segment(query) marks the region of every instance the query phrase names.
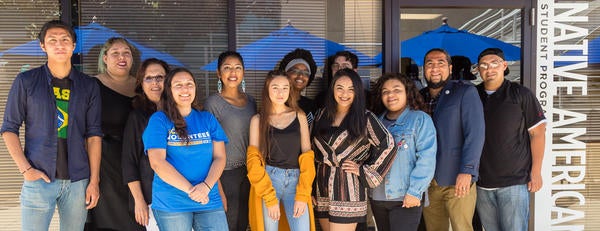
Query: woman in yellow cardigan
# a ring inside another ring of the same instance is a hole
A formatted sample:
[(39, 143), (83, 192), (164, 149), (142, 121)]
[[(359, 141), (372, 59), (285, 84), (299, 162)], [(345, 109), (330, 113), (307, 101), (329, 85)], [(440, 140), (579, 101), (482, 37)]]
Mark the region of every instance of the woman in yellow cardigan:
[(314, 161), (314, 154), (310, 147), (309, 129), (305, 113), (296, 104), (297, 100), (290, 92), (291, 84), (285, 73), (278, 71), (270, 71), (266, 79), (262, 94), (262, 100), (263, 106), (258, 114), (251, 119), (249, 147), (247, 151), (247, 159), (248, 177), (251, 184), (249, 204), (249, 223), (253, 231), (289, 230), (296, 231), (304, 231), (315, 230), (311, 198), (312, 184), (315, 176)]

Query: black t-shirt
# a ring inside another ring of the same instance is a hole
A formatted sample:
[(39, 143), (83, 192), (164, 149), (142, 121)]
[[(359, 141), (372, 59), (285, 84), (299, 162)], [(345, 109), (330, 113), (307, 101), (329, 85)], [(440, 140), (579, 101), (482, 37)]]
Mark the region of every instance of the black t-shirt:
[(52, 78), (52, 81), (51, 81), (57, 109), (57, 130), (58, 134), (57, 147), (56, 172), (56, 179), (70, 179), (68, 165), (68, 148), (67, 143), (68, 113), (68, 109), (69, 105), (70, 95), (71, 80), (68, 78), (58, 79), (60, 78)]
[(309, 98), (304, 96), (300, 96), (300, 98), (298, 101), (298, 107), (299, 107), (305, 112), (307, 119), (308, 125), (311, 125), (314, 119), (317, 109), (315, 102), (315, 101)]
[(499, 89), (489, 95), (484, 89), (483, 84), (477, 86), (478, 91), (484, 108), (485, 126), (485, 143), (480, 161), (479, 178), (478, 185), (487, 188), (495, 188), (528, 183), (530, 177), (532, 158), (528, 129), (536, 126), (546, 118), (538, 101), (530, 90), (518, 84), (505, 80)]
[(301, 143), (300, 124), (297, 116), (286, 128), (280, 129), (270, 126), (271, 146), (268, 157), (266, 161), (269, 165), (280, 168), (287, 169), (299, 169), (299, 163), (298, 158), (301, 153)]

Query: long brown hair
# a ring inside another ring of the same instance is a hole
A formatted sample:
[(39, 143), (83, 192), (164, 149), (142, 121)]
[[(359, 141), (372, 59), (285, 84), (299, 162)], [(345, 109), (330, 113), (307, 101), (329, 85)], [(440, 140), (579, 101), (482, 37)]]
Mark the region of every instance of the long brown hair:
[[(273, 79), (277, 77), (282, 77), (290, 81), (286, 76), (285, 72), (276, 70), (268, 73), (264, 83), (261, 96), (262, 98), (262, 106), (259, 112), (260, 117), (259, 130), (259, 149), (263, 155), (264, 160), (268, 158), (270, 151), (271, 142), (270, 127), (270, 118), (273, 111), (273, 105), (271, 100), (269, 96), (269, 86)], [(291, 93), (292, 84), (293, 83), (289, 82), (290, 86), (290, 93), (288, 98), (286, 102), (286, 106), (291, 107), (293, 111), (299, 112), (300, 110), (297, 104), (297, 100), (296, 95)]]
[(188, 145), (190, 140), (188, 134), (186, 121), (177, 108), (177, 106), (173, 96), (173, 93), (171, 89), (172, 85), (172, 80), (175, 75), (181, 72), (185, 72), (189, 74), (192, 78), (196, 87), (195, 92), (195, 96), (191, 106), (192, 106), (192, 110), (202, 110), (202, 105), (200, 104), (198, 88), (197, 82), (192, 73), (192, 72), (185, 68), (179, 67), (181, 68), (176, 68), (170, 71), (165, 78), (164, 83), (164, 88), (163, 92), (161, 96), (161, 100), (163, 105), (162, 109), (170, 120), (174, 123), (176, 132), (180, 138)]

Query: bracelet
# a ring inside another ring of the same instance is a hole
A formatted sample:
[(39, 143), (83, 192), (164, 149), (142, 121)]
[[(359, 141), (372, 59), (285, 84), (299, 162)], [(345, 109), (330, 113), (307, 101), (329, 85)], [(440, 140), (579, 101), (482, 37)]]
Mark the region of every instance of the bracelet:
[(202, 183), (206, 185), (209, 189), (209, 191), (212, 190), (212, 187), (208, 186), (210, 185), (208, 184), (204, 181)]
[(21, 172), (22, 176), (24, 174), (31, 169), (32, 169), (32, 168), (31, 164), (28, 168)]

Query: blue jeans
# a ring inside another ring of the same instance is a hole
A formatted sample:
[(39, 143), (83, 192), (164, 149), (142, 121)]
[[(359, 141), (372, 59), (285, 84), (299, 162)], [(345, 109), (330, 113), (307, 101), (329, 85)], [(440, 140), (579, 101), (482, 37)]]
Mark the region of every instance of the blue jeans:
[(44, 180), (40, 179), (35, 181), (24, 181), (20, 197), (21, 201), (22, 215), (22, 230), (48, 230), (55, 209), (58, 205), (58, 209), (60, 220), (60, 230), (83, 230), (87, 216), (87, 212), (85, 202), (85, 194), (89, 179), (72, 182), (69, 180), (62, 180), (58, 179), (48, 184)]
[(185, 231), (194, 229), (195, 231), (208, 230), (220, 231), (229, 230), (225, 213), (223, 209), (210, 210), (206, 211), (188, 212), (169, 212), (153, 209), (154, 216), (160, 230), (163, 231)]
[[(271, 180), (273, 187), (275, 188), (277, 199), (283, 204), (285, 212), (286, 218), (290, 226), (290, 231), (306, 231), (310, 230), (310, 223), (308, 207), (306, 207), (303, 215), (297, 218), (293, 218), (296, 189), (298, 182), (300, 172), (299, 169), (284, 169), (266, 165), (266, 170)], [(274, 231), (278, 230), (278, 221), (272, 219), (268, 216), (268, 212), (265, 204), (263, 201), (263, 219), (266, 231)]]
[(498, 188), (491, 190), (486, 190), (479, 187), (477, 189), (477, 210), (485, 230), (488, 231), (528, 231), (529, 211), (529, 201), (530, 193), (527, 188), (526, 184)]

